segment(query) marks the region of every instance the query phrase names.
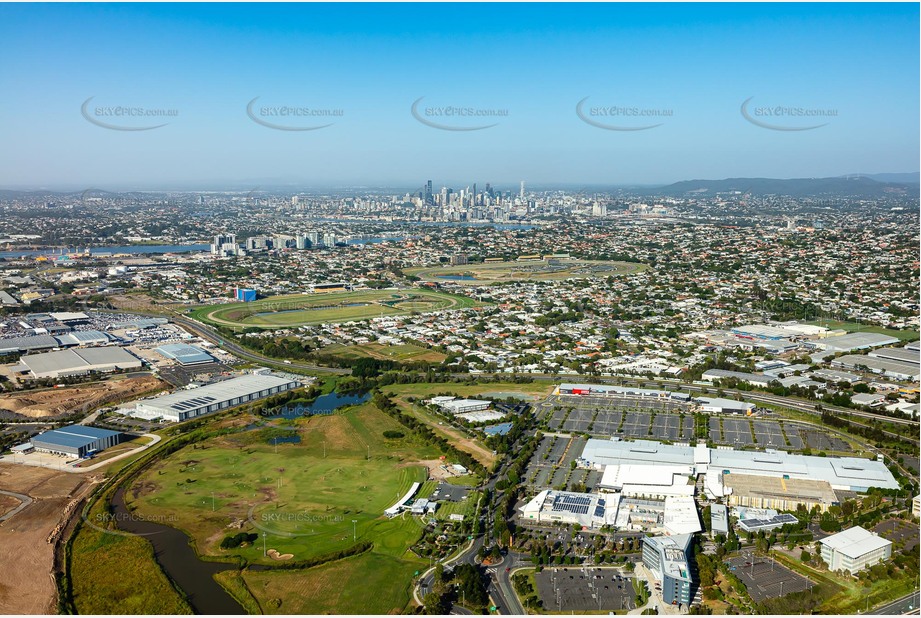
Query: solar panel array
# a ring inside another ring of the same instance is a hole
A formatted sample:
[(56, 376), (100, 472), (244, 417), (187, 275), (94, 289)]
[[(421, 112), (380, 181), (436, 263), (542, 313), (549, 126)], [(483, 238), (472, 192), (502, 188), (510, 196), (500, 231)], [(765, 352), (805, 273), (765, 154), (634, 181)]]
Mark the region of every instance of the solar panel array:
[(191, 409), (197, 408), (210, 403), (216, 400), (216, 398), (211, 396), (203, 396), (194, 398), (174, 404), (170, 407), (184, 411)]
[(551, 510), (555, 512), (561, 511), (565, 511), (576, 514), (588, 514), (591, 502), (591, 498), (587, 496), (559, 495), (555, 497)]

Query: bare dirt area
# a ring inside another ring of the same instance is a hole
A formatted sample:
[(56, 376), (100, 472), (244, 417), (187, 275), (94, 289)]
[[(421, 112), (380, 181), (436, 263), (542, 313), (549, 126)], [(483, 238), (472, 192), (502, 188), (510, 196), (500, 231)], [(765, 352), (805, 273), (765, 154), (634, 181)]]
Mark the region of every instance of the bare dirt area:
[(73, 475), (47, 469), (4, 464), (0, 463), (0, 489), (31, 496), (34, 501), (22, 511), (0, 524), (0, 562), (3, 566), (3, 577), (0, 581), (0, 614), (43, 614), (56, 613), (56, 590), (51, 574), (53, 567), (53, 545), (48, 542), (49, 537), (61, 521), (67, 505), (85, 495), (96, 479), (91, 476)]
[(103, 382), (67, 387), (0, 394), (0, 409), (6, 409), (19, 415), (31, 418), (42, 418), (61, 415), (81, 410), (90, 410), (111, 403), (134, 398), (167, 386), (166, 383), (153, 376), (144, 376), (122, 379), (113, 379)]
[(0, 517), (8, 513), (21, 504), (21, 501), (14, 497), (6, 495), (0, 494)]

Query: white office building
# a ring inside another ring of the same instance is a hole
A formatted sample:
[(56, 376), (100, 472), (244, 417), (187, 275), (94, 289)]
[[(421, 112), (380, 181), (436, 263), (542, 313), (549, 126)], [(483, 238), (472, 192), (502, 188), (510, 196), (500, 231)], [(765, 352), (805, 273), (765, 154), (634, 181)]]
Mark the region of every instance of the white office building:
[(853, 527), (821, 540), (821, 556), (831, 571), (846, 570), (853, 574), (890, 558), (892, 543), (860, 527)]

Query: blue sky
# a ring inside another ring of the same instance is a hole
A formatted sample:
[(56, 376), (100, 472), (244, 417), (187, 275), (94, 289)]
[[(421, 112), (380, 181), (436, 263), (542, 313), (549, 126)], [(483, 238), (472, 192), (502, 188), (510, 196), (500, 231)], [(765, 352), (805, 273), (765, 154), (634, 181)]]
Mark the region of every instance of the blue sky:
[[(317, 187), (350, 184), (420, 185), (429, 177), (437, 184), (587, 183), (596, 184), (664, 183), (693, 178), (834, 176), (849, 173), (905, 172), (919, 170), (919, 8), (917, 4), (726, 4), (581, 5), (433, 4), (370, 5), (0, 4), (0, 113), (0, 187), (194, 188), (288, 183)], [(175, 117), (149, 119), (102, 116), (98, 108), (118, 106), (177, 110)], [(329, 118), (266, 116), (259, 108), (284, 106), (342, 112)], [(506, 115), (488, 119), (434, 116), (432, 110), (445, 107), (505, 111)], [(247, 103), (258, 96), (253, 115), (290, 128), (334, 123), (313, 131), (283, 131), (261, 126), (247, 116)], [(748, 122), (739, 109), (750, 96), (749, 116), (776, 127), (795, 128), (826, 123), (813, 130), (777, 131)], [(465, 128), (497, 123), (494, 127), (471, 131), (442, 130), (422, 123), (411, 114), (411, 105), (422, 96), (417, 114), (444, 127)], [(823, 118), (762, 115), (777, 107), (819, 110)], [(118, 131), (95, 125), (80, 112), (89, 97), (88, 115), (94, 120), (123, 127), (167, 125), (148, 131)], [(612, 107), (657, 110), (658, 118), (598, 114)], [(583, 118), (624, 129), (662, 123), (649, 130), (608, 130), (587, 124), (575, 111), (584, 98)]]

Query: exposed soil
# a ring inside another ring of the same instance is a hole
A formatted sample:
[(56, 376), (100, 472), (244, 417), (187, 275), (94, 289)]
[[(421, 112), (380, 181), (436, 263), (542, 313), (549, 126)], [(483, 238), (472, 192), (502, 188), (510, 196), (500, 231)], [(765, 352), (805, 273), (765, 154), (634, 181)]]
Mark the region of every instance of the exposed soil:
[(117, 401), (128, 400), (167, 385), (154, 376), (144, 376), (122, 379), (113, 379), (103, 382), (84, 385), (0, 394), (0, 409), (4, 409), (29, 418), (42, 418), (67, 414), (83, 410), (87, 411)]
[(0, 562), (3, 566), (3, 577), (0, 581), (0, 614), (56, 614), (56, 589), (52, 576), (54, 547), (48, 541), (50, 535), (62, 520), (65, 507), (73, 500), (84, 496), (98, 479), (91, 475), (69, 474), (49, 469), (0, 463), (0, 488), (32, 497), (34, 502), (7, 521), (0, 523)]

